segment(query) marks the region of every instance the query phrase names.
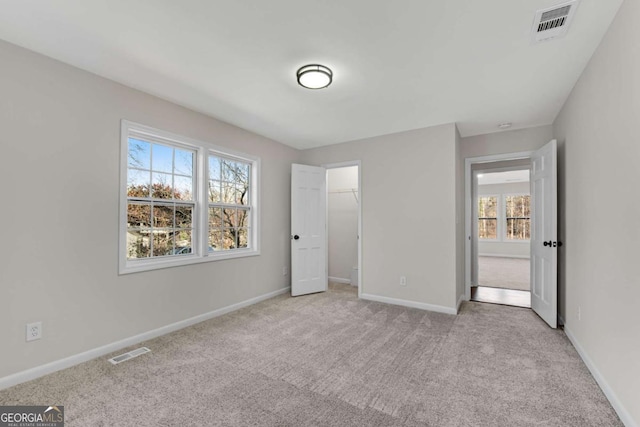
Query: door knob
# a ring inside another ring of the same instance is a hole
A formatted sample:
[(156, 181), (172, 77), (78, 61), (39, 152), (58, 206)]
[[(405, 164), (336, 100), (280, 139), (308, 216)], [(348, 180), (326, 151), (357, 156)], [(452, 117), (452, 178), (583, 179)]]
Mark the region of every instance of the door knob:
[(548, 241), (544, 241), (543, 244), (546, 247), (547, 246), (551, 247), (552, 245), (552, 241), (550, 240), (551, 241), (546, 242)]
[(561, 242), (551, 241), (551, 240), (549, 241), (544, 241), (543, 244), (546, 248), (546, 246), (553, 247), (560, 247), (564, 244)]
[(299, 235), (294, 235), (293, 238), (295, 240), (299, 240), (300, 236), (299, 238)]

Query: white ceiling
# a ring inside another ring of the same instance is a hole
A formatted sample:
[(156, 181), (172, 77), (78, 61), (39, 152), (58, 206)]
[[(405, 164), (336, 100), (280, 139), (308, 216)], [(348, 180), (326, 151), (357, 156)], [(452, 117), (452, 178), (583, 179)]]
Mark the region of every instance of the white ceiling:
[[(513, 129), (551, 123), (610, 24), (622, 0), (582, 0), (567, 37), (535, 45), (530, 44), (530, 32), (536, 10), (559, 4), (564, 0), (403, 0), (398, 2), (375, 0), (39, 0), (4, 0), (0, 17), (0, 38), (299, 148), (308, 148), (447, 123), (456, 122), (463, 137), (497, 131), (498, 123), (513, 122)], [(334, 82), (329, 88), (313, 91), (301, 88), (295, 81), (295, 70), (308, 63), (321, 63), (334, 69)]]

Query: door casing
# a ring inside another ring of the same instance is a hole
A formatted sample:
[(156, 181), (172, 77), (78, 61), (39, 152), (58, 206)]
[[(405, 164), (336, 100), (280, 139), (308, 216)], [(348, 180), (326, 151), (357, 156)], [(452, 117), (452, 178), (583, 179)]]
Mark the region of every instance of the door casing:
[(473, 205), (473, 199), (474, 177), (472, 169), (472, 165), (505, 161), (525, 159), (530, 159), (535, 151), (527, 151), (523, 152), (509, 153), (468, 158), (465, 159), (465, 259), (465, 298), (468, 302), (471, 297), (471, 291), (472, 265), (471, 261), (472, 253), (472, 246), (474, 245), (473, 232), (473, 214), (474, 210)]

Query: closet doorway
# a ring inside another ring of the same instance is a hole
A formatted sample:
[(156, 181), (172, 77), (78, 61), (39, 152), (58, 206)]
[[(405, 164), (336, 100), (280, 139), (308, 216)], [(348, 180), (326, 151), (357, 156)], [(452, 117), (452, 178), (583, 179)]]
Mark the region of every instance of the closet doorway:
[(350, 289), (360, 295), (361, 286), (360, 239), (361, 198), (360, 189), (360, 166), (358, 162), (329, 165), (324, 165), (327, 169), (327, 201), (328, 265), (329, 287), (341, 287), (346, 290)]

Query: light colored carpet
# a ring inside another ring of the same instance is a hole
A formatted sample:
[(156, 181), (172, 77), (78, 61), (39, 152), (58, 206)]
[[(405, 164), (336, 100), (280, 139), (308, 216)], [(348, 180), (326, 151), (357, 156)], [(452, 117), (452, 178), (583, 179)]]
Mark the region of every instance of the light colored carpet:
[(478, 256), (479, 278), (479, 285), (481, 286), (530, 291), (530, 259), (525, 259), (498, 257), (494, 257)]
[(285, 295), (141, 344), (150, 348), (153, 352), (112, 367), (104, 357), (0, 392), (0, 404), (64, 404), (67, 426), (497, 426), (621, 426), (620, 421), (562, 331), (549, 329), (531, 310), (480, 303), (465, 303), (459, 316), (441, 314), (360, 300), (350, 285), (332, 285), (330, 292), (294, 298)]

